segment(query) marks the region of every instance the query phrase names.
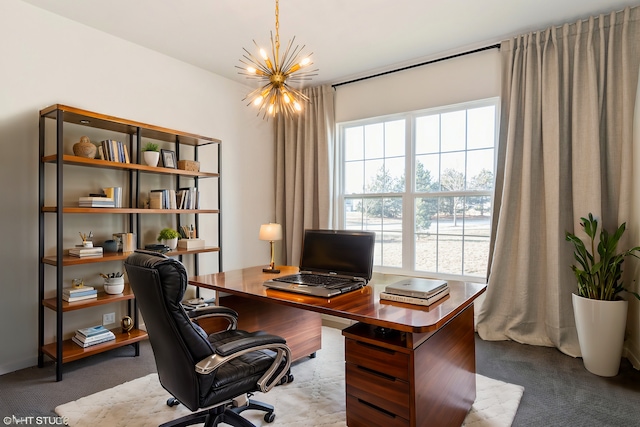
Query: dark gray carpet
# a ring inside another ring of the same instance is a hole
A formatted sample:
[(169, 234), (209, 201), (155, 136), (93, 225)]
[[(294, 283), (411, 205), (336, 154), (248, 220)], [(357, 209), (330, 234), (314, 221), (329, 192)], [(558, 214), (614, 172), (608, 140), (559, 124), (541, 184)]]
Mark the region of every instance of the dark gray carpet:
[[(524, 386), (525, 390), (513, 426), (604, 427), (630, 427), (640, 425), (640, 371), (634, 370), (628, 361), (624, 360), (619, 375), (612, 378), (602, 378), (589, 373), (582, 365), (582, 360), (569, 357), (554, 349), (522, 345), (512, 342), (485, 342), (476, 337), (478, 373), (488, 377)], [(55, 416), (53, 410), (56, 406), (146, 375), (155, 371), (155, 364), (149, 343), (145, 341), (141, 345), (141, 356), (132, 358), (133, 348), (125, 347), (64, 365), (63, 381), (56, 383), (54, 366), (50, 362), (42, 369), (35, 367), (0, 376), (0, 417)]]

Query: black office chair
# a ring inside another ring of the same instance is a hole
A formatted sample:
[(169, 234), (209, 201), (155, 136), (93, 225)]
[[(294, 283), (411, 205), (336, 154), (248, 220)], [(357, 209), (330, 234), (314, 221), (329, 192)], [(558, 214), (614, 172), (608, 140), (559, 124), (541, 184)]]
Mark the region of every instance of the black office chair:
[[(248, 398), (255, 391), (267, 392), (277, 385), (293, 379), (289, 372), (291, 353), (283, 338), (261, 332), (248, 332), (235, 329), (237, 313), (227, 307), (211, 306), (187, 312), (181, 303), (187, 284), (186, 268), (177, 260), (155, 253), (138, 251), (126, 258), (125, 267), (130, 285), (134, 293), (146, 327), (155, 358), (160, 383), (178, 401), (195, 413), (162, 425), (167, 426), (185, 426), (203, 422), (206, 427), (216, 426), (221, 422), (240, 427), (256, 427), (239, 414), (246, 409), (256, 409), (265, 411), (264, 420), (271, 423), (275, 418), (273, 405), (254, 401)], [(229, 321), (229, 329), (208, 336), (194, 320), (202, 316), (221, 316)], [(169, 398), (167, 404), (171, 406), (176, 402)]]

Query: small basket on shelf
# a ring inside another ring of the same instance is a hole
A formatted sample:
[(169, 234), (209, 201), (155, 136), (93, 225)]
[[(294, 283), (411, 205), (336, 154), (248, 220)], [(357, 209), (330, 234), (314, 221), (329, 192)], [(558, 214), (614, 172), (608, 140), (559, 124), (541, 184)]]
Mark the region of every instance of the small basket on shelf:
[(183, 170), (188, 171), (199, 172), (200, 170), (200, 164), (198, 161), (188, 160), (179, 160), (177, 163), (177, 168)]

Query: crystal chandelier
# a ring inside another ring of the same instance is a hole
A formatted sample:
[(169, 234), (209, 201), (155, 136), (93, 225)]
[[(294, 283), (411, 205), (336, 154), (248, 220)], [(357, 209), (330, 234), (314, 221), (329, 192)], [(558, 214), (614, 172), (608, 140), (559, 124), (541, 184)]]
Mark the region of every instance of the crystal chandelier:
[(281, 58), (280, 56), (279, 23), (279, 0), (275, 1), (275, 38), (271, 32), (271, 52), (272, 60), (264, 49), (260, 48), (254, 39), (254, 43), (260, 52), (261, 60), (252, 55), (247, 49), (242, 48), (246, 53), (240, 61), (244, 66), (235, 66), (241, 70), (240, 74), (256, 79), (265, 84), (247, 95), (243, 100), (249, 100), (248, 105), (253, 104), (258, 107), (258, 116), (262, 110), (264, 119), (268, 116), (275, 116), (279, 113), (283, 113), (290, 118), (303, 109), (301, 103), (309, 101), (308, 97), (288, 83), (307, 80), (316, 75), (317, 70), (301, 71), (312, 64), (310, 55), (303, 57), (302, 52), (305, 46), (301, 48), (297, 45), (293, 47), (294, 38), (290, 40)]

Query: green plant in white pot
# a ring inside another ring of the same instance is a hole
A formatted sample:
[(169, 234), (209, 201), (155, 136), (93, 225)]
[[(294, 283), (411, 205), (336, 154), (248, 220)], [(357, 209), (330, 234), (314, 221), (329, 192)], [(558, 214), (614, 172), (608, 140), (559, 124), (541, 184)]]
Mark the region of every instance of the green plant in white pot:
[(179, 237), (179, 233), (175, 230), (171, 228), (163, 228), (159, 233), (157, 238), (158, 242), (161, 242), (167, 246), (172, 250), (177, 247), (177, 242)]
[[(581, 226), (589, 239), (589, 247), (575, 234), (566, 232), (566, 240), (574, 244), (574, 257), (578, 264), (571, 266), (577, 280), (578, 293), (571, 296), (579, 342), (585, 368), (592, 373), (603, 376), (614, 376), (618, 373), (623, 346), (628, 306), (628, 301), (620, 298), (619, 293), (625, 290), (622, 279), (622, 265), (627, 255), (639, 258), (640, 247), (634, 247), (625, 251), (618, 252), (618, 243), (625, 231), (626, 223), (621, 224), (613, 235), (603, 228), (598, 235), (598, 221), (590, 212), (587, 218), (581, 218)], [(639, 299), (639, 293), (628, 291)], [(596, 247), (596, 235), (599, 240)]]
[(158, 144), (149, 142), (142, 148), (143, 159), (148, 166), (152, 166), (154, 167), (158, 165), (160, 154), (159, 148)]

